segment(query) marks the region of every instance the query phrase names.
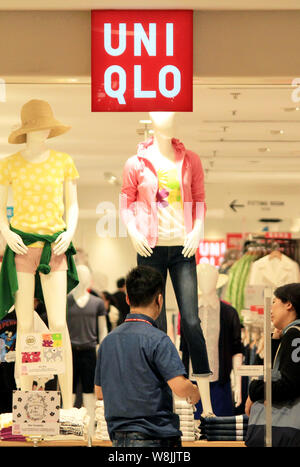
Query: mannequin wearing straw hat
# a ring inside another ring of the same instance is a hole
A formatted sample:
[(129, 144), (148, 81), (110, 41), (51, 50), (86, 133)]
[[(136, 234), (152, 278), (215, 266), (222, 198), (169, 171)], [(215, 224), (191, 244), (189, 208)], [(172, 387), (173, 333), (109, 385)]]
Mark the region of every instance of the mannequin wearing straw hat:
[[(71, 129), (54, 118), (51, 106), (44, 100), (31, 100), (22, 107), (21, 116), (22, 124), (20, 128), (12, 132), (8, 141), (13, 144), (26, 144), (24, 149), (0, 161), (0, 229), (7, 243), (0, 276), (0, 315), (5, 315), (15, 305), (17, 322), (16, 368), (20, 371), (21, 354), (20, 337), (23, 333), (33, 332), (33, 317), (34, 295), (45, 302), (50, 331), (62, 332), (64, 345), (65, 373), (58, 376), (65, 410), (72, 408), (72, 353), (66, 321), (66, 307), (67, 293), (79, 283), (73, 258), (76, 252), (71, 242), (77, 226), (78, 212), (76, 179), (78, 175), (75, 165), (69, 155), (48, 149), (46, 139), (60, 135)], [(14, 200), (14, 215), (9, 226), (6, 214), (6, 208), (9, 185), (12, 185)], [(32, 390), (32, 377), (19, 375), (20, 387), (23, 390)], [(64, 207), (66, 214), (66, 223), (63, 219)], [(63, 200), (65, 187), (65, 206)]]

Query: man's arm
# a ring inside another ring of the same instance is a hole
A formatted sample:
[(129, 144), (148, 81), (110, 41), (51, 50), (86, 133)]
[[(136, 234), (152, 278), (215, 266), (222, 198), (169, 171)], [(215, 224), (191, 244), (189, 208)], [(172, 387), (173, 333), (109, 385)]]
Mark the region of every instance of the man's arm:
[(200, 401), (200, 395), (198, 387), (182, 375), (173, 378), (167, 381), (167, 382), (173, 393), (179, 397), (188, 399), (194, 405)]
[(100, 386), (95, 385), (95, 391), (96, 399), (99, 400), (103, 400), (103, 396), (102, 387)]

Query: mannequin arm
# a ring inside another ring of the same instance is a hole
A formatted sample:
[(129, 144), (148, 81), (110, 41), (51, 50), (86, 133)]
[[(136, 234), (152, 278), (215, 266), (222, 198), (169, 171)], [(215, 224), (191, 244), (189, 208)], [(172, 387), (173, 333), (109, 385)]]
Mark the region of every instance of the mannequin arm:
[(0, 229), (3, 236), (8, 245), (15, 253), (20, 254), (27, 254), (28, 248), (24, 244), (22, 238), (17, 234), (11, 231), (9, 225), (6, 212), (7, 203), (8, 195), (8, 186), (4, 185), (0, 185)]
[(78, 206), (77, 195), (77, 185), (75, 180), (68, 180), (65, 182), (66, 214), (66, 220), (67, 230), (60, 235), (57, 239), (54, 246), (53, 250), (54, 254), (59, 255), (65, 253), (69, 246), (75, 233), (78, 221), (79, 210)]
[(242, 383), (242, 378), (241, 376), (237, 376), (236, 372), (238, 368), (242, 365), (243, 357), (242, 353), (234, 355), (232, 360), (233, 362), (234, 378), (235, 382), (234, 393), (234, 398), (236, 406), (240, 405), (242, 401), (242, 386), (241, 381)]
[(105, 337), (106, 337), (107, 333), (107, 328), (106, 317), (104, 316), (99, 316), (98, 319), (99, 338), (99, 343), (100, 345)]
[(196, 219), (195, 221), (193, 230), (186, 236), (182, 253), (184, 257), (189, 257), (194, 256), (199, 246), (201, 239), (203, 239), (203, 221), (199, 219)]

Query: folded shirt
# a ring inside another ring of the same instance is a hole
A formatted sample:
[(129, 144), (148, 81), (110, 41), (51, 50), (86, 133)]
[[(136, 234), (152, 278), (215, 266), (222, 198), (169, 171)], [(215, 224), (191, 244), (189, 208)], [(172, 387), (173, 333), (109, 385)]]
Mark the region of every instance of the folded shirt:
[(207, 441), (244, 441), (245, 439), (245, 437), (243, 436), (207, 436), (205, 437), (201, 437), (201, 439), (207, 439)]
[(201, 430), (201, 435), (212, 436), (242, 436), (246, 435), (247, 431), (247, 429), (243, 430), (210, 430), (212, 431)]
[(206, 431), (217, 430), (242, 430), (247, 429), (248, 425), (248, 424), (242, 425), (244, 424), (239, 423), (235, 425), (233, 424), (214, 424), (216, 425), (211, 424), (205, 425), (206, 424), (201, 424), (199, 428), (202, 430), (203, 429), (208, 430)]
[(205, 425), (226, 424), (234, 424), (235, 426), (238, 424), (248, 425), (248, 416), (244, 414), (244, 415), (233, 416), (225, 417), (200, 417), (201, 424)]

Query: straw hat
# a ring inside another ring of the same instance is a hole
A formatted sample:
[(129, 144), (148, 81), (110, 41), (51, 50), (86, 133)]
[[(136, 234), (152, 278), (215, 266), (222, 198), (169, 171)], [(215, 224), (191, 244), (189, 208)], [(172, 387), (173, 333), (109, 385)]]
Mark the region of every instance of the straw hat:
[(8, 138), (8, 142), (12, 144), (21, 144), (26, 142), (26, 134), (29, 132), (51, 129), (48, 138), (58, 136), (68, 131), (71, 127), (63, 124), (54, 118), (53, 112), (48, 102), (41, 100), (31, 100), (22, 106), (21, 113), (21, 119), (22, 123), (21, 127), (13, 131)]

